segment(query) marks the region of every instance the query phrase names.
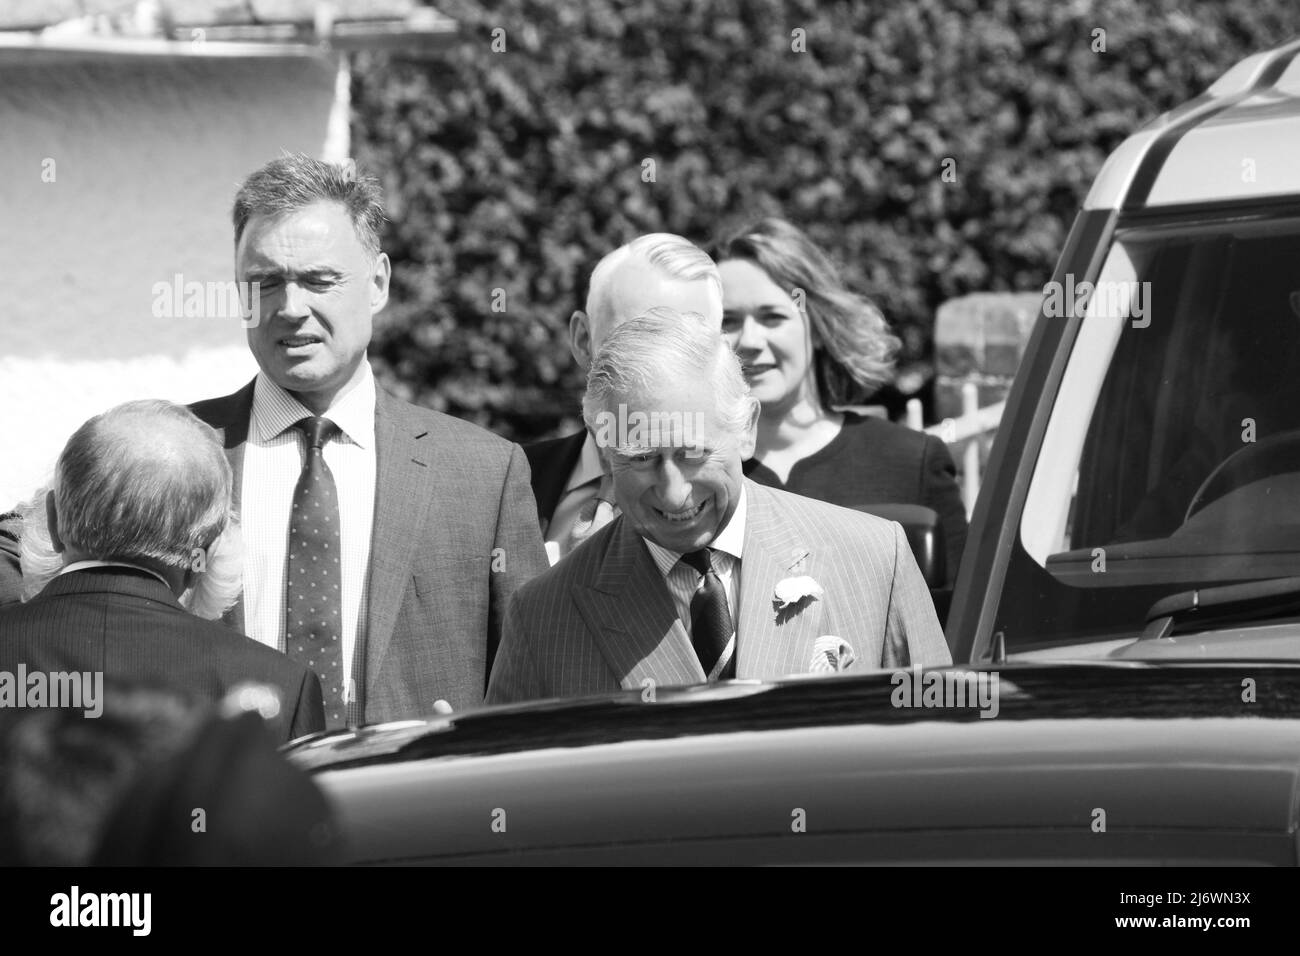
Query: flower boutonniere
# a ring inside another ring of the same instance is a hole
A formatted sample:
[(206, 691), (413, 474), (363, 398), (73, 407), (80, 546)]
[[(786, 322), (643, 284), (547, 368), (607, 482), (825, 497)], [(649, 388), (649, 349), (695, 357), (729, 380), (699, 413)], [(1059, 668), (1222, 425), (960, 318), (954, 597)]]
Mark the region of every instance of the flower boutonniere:
[(778, 610), (782, 610), (804, 602), (821, 598), (824, 594), (824, 590), (818, 582), (811, 577), (806, 575), (787, 577), (778, 582), (775, 587), (773, 600)]
[(786, 569), (792, 574), (777, 582), (774, 590), (773, 601), (778, 623), (782, 622), (814, 600), (824, 597), (824, 589), (815, 579), (804, 573), (804, 564), (810, 552), (804, 548), (796, 548), (792, 553), (792, 561)]

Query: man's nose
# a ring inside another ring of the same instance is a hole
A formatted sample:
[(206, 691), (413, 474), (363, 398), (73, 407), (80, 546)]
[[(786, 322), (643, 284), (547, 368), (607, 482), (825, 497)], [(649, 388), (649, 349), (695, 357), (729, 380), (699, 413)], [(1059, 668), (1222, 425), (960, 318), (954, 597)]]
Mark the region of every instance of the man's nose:
[(677, 461), (669, 460), (660, 467), (656, 491), (665, 511), (674, 511), (683, 509), (689, 500), (692, 488)]
[(284, 287), (284, 297), (280, 312), (285, 318), (296, 319), (306, 318), (310, 315), (308, 291), (301, 285), (295, 282), (287, 282)]

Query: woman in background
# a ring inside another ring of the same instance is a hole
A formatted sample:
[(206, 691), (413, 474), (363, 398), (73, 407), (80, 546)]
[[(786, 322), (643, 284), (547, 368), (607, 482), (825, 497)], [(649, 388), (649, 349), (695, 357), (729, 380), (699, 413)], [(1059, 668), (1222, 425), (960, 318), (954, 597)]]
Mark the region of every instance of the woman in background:
[(932, 508), (940, 518), (946, 542), (948, 584), (954, 579), (968, 528), (951, 456), (941, 439), (879, 418), (836, 409), (861, 403), (888, 379), (899, 342), (889, 331), (882, 314), (869, 300), (846, 289), (832, 261), (801, 231), (783, 219), (765, 218), (727, 235), (711, 251), (719, 267), (724, 289), (724, 332), (741, 361), (751, 390), (762, 406), (754, 458), (745, 463), (745, 474), (756, 482), (850, 508), (879, 504), (915, 504)]

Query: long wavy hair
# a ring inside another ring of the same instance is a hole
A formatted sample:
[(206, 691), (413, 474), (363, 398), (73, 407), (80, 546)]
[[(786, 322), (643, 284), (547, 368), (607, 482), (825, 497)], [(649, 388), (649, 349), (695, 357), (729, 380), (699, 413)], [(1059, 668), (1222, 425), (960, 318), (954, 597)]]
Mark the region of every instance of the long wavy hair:
[(891, 333), (882, 312), (868, 298), (847, 288), (836, 265), (804, 232), (782, 218), (766, 217), (726, 231), (709, 251), (718, 264), (731, 259), (750, 259), (777, 284), (798, 300), (795, 290), (802, 290), (804, 312), (811, 324), (814, 353), (814, 365), (819, 398), (824, 408), (861, 403), (890, 379), (900, 340)]

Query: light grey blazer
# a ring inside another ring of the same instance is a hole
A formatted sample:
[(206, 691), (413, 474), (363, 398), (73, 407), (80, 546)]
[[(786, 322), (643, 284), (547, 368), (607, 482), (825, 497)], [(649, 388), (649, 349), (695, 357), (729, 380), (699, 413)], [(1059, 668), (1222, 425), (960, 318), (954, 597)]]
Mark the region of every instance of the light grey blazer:
[[(748, 501), (739, 582), (736, 677), (764, 679), (810, 672), (818, 636), (837, 635), (853, 648), (856, 669), (944, 665), (952, 661), (928, 591), (899, 524), (760, 485), (745, 479)], [(643, 687), (644, 679), (662, 687), (703, 682), (705, 677), (664, 580), (643, 541), (621, 515), (550, 569), (520, 587), (509, 603), (501, 645), (490, 679), (487, 704)], [(823, 596), (778, 613), (773, 593), (779, 580), (803, 574), (811, 577), (823, 588)]]
[[(518, 586), (548, 566), (540, 534), (525, 455), (517, 446), (468, 423), (399, 400), (377, 388), (376, 399), (377, 468), (374, 522), (366, 597), (364, 676), (360, 690), (366, 724), (420, 717), (435, 713), (435, 700), (445, 699), (458, 711), (481, 705), (508, 600)], [(238, 492), (253, 397), (253, 382), (233, 395), (194, 404), (191, 410), (220, 432)], [(244, 631), (242, 601), (227, 616), (227, 624)]]

